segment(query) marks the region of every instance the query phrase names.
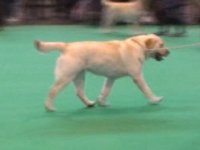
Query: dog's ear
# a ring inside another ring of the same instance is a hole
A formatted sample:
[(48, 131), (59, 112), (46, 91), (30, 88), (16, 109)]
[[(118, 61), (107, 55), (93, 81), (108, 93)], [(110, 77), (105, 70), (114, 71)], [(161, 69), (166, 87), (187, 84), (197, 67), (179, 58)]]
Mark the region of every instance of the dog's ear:
[(154, 48), (155, 44), (155, 42), (156, 42), (154, 38), (148, 38), (145, 42), (146, 47), (147, 49), (151, 49)]

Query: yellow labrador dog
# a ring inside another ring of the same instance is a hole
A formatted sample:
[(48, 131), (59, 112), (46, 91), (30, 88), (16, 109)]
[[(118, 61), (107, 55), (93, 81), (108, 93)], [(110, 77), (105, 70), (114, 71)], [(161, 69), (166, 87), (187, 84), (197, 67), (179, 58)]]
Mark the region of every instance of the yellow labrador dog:
[(102, 0), (101, 2), (103, 7), (101, 24), (107, 32), (109, 32), (111, 31), (110, 27), (114, 25), (116, 23), (120, 21), (123, 21), (127, 23), (131, 23), (134, 24), (139, 30), (139, 20), (145, 13), (145, 8), (144, 8), (142, 0), (138, 0), (127, 2), (114, 2), (107, 0)]
[(84, 90), (84, 83), (86, 70), (99, 75), (105, 76), (107, 78), (103, 87), (101, 94), (98, 99), (98, 104), (104, 106), (106, 105), (106, 99), (110, 92), (113, 84), (116, 79), (120, 77), (126, 76), (130, 76), (144, 94), (150, 101), (150, 103), (156, 104), (163, 98), (161, 97), (155, 96), (145, 81), (143, 77), (142, 68), (144, 61), (149, 58), (153, 58), (159, 61), (169, 54), (169, 50), (165, 47), (162, 39), (155, 35), (151, 34), (149, 35), (142, 35), (129, 38), (125, 40), (119, 41), (121, 40), (99, 42), (95, 41), (77, 42), (70, 43), (58, 42), (50, 42), (36, 41), (35, 44), (38, 50), (45, 53), (56, 50), (60, 51), (61, 55), (58, 59), (55, 74), (56, 72), (56, 81), (51, 90), (46, 101), (45, 106), (48, 111), (54, 111), (54, 99), (59, 92), (67, 85), (72, 81), (73, 81), (76, 87), (77, 94), (86, 106), (90, 107), (94, 106), (96, 102), (92, 101), (85, 95)]

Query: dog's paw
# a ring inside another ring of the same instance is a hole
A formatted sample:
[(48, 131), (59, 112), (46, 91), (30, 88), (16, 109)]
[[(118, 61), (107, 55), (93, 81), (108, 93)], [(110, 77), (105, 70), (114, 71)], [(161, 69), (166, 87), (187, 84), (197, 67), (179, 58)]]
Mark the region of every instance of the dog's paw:
[(160, 103), (163, 99), (163, 97), (154, 97), (150, 100), (150, 104), (156, 104)]
[(45, 104), (45, 108), (47, 112), (52, 112), (56, 111), (55, 107), (51, 104), (47, 102)]
[(89, 103), (88, 101), (87, 107), (90, 108), (94, 107), (96, 104), (96, 102), (94, 101), (90, 101)]
[(103, 102), (99, 100), (97, 102), (98, 106), (105, 107), (109, 107), (110, 105), (110, 104)]

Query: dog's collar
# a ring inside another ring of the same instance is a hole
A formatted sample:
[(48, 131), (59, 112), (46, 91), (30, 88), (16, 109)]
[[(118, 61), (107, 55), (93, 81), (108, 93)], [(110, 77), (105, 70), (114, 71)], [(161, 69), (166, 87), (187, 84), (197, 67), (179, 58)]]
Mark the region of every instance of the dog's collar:
[(133, 41), (142, 48), (144, 48), (144, 46), (136, 40), (134, 39), (130, 39)]
[(141, 46), (143, 53), (144, 51), (145, 58), (148, 58), (149, 57), (147, 53), (145, 52), (149, 50), (143, 45), (141, 43), (134, 39), (131, 39), (132, 41), (136, 43), (140, 48)]

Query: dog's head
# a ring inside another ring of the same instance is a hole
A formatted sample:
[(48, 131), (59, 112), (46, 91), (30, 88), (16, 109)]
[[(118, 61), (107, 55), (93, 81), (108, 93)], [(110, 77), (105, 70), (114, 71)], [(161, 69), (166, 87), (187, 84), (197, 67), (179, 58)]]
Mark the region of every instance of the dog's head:
[(144, 52), (145, 58), (153, 58), (158, 61), (160, 61), (164, 59), (162, 58), (168, 56), (170, 52), (169, 51), (166, 47), (165, 48), (164, 42), (160, 37), (153, 34), (149, 34), (151, 35), (147, 35), (137, 36), (132, 38), (132, 41), (137, 43), (138, 44), (144, 49)]

